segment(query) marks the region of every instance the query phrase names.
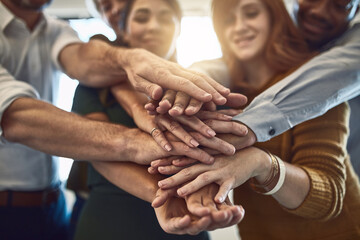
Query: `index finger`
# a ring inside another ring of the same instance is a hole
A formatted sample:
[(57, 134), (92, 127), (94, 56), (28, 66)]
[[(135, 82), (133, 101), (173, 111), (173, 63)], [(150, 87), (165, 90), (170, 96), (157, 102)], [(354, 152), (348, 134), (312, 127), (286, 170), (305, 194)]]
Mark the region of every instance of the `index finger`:
[[(225, 97), (230, 94), (230, 90), (214, 80), (204, 74), (189, 70), (189, 71), (184, 73), (184, 77), (192, 82), (198, 87), (205, 90), (207, 92), (211, 94), (212, 98), (213, 101), (218, 105), (223, 105), (226, 103), (227, 99)], [(199, 98), (189, 93), (187, 93), (196, 99), (200, 100)]]

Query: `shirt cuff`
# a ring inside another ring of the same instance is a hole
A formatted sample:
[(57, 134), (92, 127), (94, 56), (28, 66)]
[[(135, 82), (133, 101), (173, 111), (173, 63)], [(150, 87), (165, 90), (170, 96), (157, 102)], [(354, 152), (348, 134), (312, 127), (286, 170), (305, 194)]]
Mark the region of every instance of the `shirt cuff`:
[(254, 132), (257, 138), (257, 142), (264, 142), (286, 131), (292, 127), (289, 121), (277, 107), (273, 103), (269, 102), (263, 102), (255, 106), (250, 109), (245, 109), (244, 112), (234, 117), (232, 120), (240, 122), (244, 124)]

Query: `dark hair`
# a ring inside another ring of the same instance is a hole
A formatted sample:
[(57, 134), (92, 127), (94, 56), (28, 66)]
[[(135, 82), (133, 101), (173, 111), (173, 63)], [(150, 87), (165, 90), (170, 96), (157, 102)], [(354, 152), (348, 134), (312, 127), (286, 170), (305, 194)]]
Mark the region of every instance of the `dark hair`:
[[(282, 73), (287, 71), (294, 67), (299, 65), (311, 57), (306, 42), (294, 24), (288, 13), (282, 0), (261, 0), (269, 12), (271, 24), (271, 32), (265, 48), (265, 58), (270, 67), (278, 73)], [(224, 30), (226, 26), (226, 17), (233, 8), (238, 4), (239, 0), (213, 0), (212, 5), (212, 16), (214, 28), (220, 43), (225, 61), (229, 64), (230, 73), (234, 81), (234, 77), (238, 78), (243, 74), (241, 70), (241, 63), (230, 50), (227, 45), (224, 36)]]
[[(129, 0), (127, 3), (127, 4), (123, 11), (121, 19), (122, 27), (121, 29), (124, 30), (126, 29), (127, 21), (129, 15), (133, 5), (136, 0)], [(180, 21), (182, 17), (182, 11), (180, 6), (177, 0), (161, 0), (167, 3), (174, 12), (177, 19)]]

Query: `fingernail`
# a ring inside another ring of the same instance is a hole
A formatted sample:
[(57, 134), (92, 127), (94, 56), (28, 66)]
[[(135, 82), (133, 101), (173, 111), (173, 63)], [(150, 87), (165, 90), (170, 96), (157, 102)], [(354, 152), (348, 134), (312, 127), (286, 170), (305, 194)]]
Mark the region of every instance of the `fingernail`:
[(214, 157), (211, 156), (209, 160), (208, 159), (208, 163), (213, 163), (214, 161)]
[(245, 212), (244, 208), (240, 205), (239, 207), (242, 214)]
[(227, 120), (232, 120), (233, 117), (228, 115), (224, 115), (224, 119)]
[(243, 127), (243, 129), (242, 129), (244, 133), (245, 136), (248, 132), (248, 128), (247, 127)]
[(206, 98), (211, 97), (212, 99), (212, 95), (208, 93), (204, 93), (203, 96), (204, 97), (208, 97)]
[(195, 139), (191, 139), (190, 142), (194, 147), (200, 146), (199, 145), (199, 144)]
[(210, 136), (214, 137), (216, 135), (215, 131), (211, 130), (213, 129), (208, 129), (210, 130), (207, 130), (207, 132)]
[(175, 106), (171, 109), (179, 112), (181, 112), (181, 108), (179, 106)]
[(217, 99), (219, 103), (217, 104), (221, 105), (224, 105), (227, 101), (227, 99), (221, 96), (220, 95)]
[(158, 185), (161, 189), (162, 188), (166, 186), (166, 184), (164, 182), (160, 181), (159, 180)]
[(234, 153), (235, 155), (236, 149), (233, 145), (231, 149), (229, 149), (229, 154), (233, 155)]
[(172, 149), (170, 145), (168, 144), (167, 144), (164, 146), (167, 151), (170, 152)]
[(186, 193), (187, 192), (181, 189), (178, 189), (177, 192), (179, 196), (184, 196)]

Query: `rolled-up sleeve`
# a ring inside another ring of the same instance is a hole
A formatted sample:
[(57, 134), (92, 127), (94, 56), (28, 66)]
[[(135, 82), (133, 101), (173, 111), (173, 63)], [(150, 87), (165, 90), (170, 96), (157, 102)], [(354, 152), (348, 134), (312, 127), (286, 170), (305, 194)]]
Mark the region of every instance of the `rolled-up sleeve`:
[(11, 103), (18, 98), (21, 97), (39, 98), (39, 96), (36, 90), (29, 84), (25, 82), (16, 80), (13, 76), (9, 74), (7, 70), (1, 65), (0, 66), (0, 135), (1, 137), (3, 131), (1, 127), (1, 122), (4, 111), (8, 108)]
[(67, 22), (55, 19), (50, 18), (46, 19), (51, 23), (52, 29), (49, 30), (53, 36), (54, 41), (51, 50), (51, 57), (53, 62), (57, 68), (63, 70), (61, 65), (59, 61), (59, 55), (60, 53), (67, 45), (79, 43), (83, 43), (80, 39), (77, 33)]

